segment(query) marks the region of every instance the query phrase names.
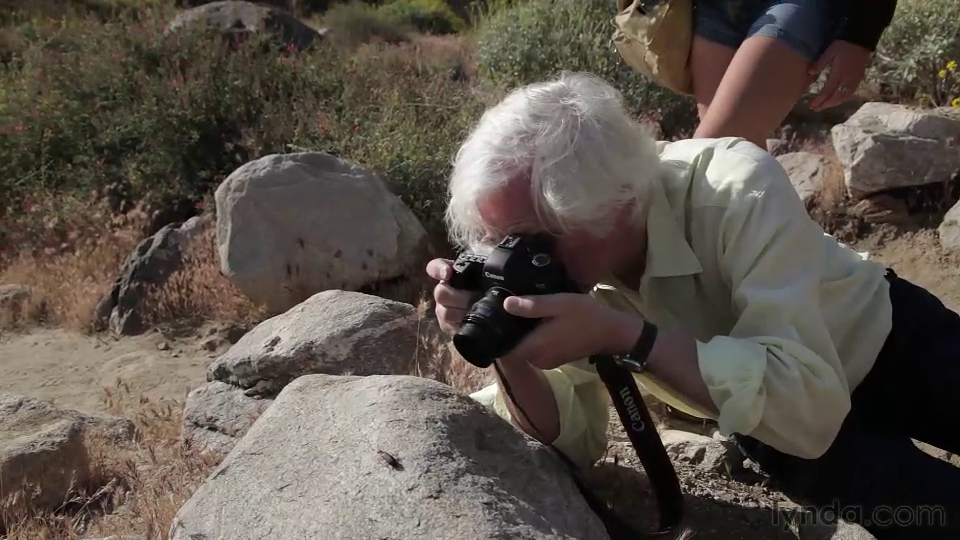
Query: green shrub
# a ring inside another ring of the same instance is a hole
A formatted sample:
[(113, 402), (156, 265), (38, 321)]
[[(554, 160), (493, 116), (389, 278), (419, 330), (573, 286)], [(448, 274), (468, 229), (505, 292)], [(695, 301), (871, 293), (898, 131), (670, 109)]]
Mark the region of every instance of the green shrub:
[(358, 162), (379, 172), (427, 225), (438, 224), (445, 198), (444, 180), (455, 148), (479, 113), (481, 104), (467, 84), (450, 80), (448, 66), (452, 59), (428, 57), (413, 44), (396, 47), (363, 46), (350, 56), (323, 49), (301, 54), (284, 51), (262, 53), (254, 41), (231, 53), (220, 40), (200, 33), (163, 37), (161, 20), (132, 27), (73, 20), (39, 35), (16, 61), (0, 70), (0, 221), (0, 252), (29, 240), (21, 232), (31, 228), (25, 217), (48, 218), (28, 212), (34, 201), (55, 196), (110, 200), (114, 212), (124, 212), (139, 204), (156, 215), (156, 226), (192, 213), (194, 205), (209, 199), (219, 182), (245, 162), (267, 154), (305, 148), (326, 151)]
[(947, 105), (954, 97), (943, 90), (943, 81), (940, 72), (945, 69), (949, 61), (960, 61), (960, 0), (900, 0), (893, 19), (880, 42), (867, 79), (877, 85), (883, 97), (890, 100), (924, 101), (934, 105)]
[(334, 4), (323, 16), (323, 23), (329, 30), (328, 37), (333, 43), (342, 48), (354, 48), (362, 44), (370, 42), (375, 38), (390, 43), (398, 43), (406, 39), (407, 34), (415, 29), (406, 21), (393, 20), (374, 6), (359, 0), (351, 0), (347, 2)]
[(511, 3), (495, 3), (489, 13), (481, 19), (478, 32), (477, 61), (480, 74), (486, 82), (503, 87), (511, 87), (529, 83), (553, 76), (564, 70), (593, 72), (609, 81), (621, 91), (634, 113), (648, 115), (659, 118), (667, 136), (680, 136), (691, 130), (696, 121), (696, 109), (692, 100), (677, 95), (651, 82), (622, 62), (611, 42), (614, 5), (608, 0), (537, 0)]
[(460, 32), (466, 27), (465, 21), (455, 13), (444, 0), (394, 0), (379, 7), (379, 11), (385, 15), (387, 19), (414, 28), (420, 32), (430, 34), (448, 34)]

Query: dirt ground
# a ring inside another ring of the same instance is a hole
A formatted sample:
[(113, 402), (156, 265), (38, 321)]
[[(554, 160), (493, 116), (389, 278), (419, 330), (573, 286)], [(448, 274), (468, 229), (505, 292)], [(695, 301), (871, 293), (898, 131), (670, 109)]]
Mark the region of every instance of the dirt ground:
[(226, 345), (217, 339), (216, 328), (201, 328), (195, 335), (177, 338), (154, 331), (140, 336), (118, 339), (103, 335), (88, 336), (60, 329), (38, 329), (25, 333), (0, 335), (0, 393), (17, 393), (55, 402), (59, 405), (86, 411), (108, 413), (105, 390), (114, 391), (120, 383), (125, 385), (121, 393), (136, 400), (142, 397), (154, 402), (167, 400), (184, 401), (188, 392), (205, 381), (205, 368)]

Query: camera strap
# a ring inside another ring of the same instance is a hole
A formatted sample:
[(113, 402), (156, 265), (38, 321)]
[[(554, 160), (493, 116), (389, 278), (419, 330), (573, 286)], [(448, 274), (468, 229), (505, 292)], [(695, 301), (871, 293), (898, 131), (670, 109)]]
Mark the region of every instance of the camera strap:
[[(659, 538), (677, 538), (683, 513), (683, 498), (679, 480), (637, 386), (631, 371), (621, 365), (612, 356), (598, 355), (590, 358), (607, 389), (630, 441), (656, 493), (661, 516), (660, 528), (657, 532), (646, 533), (639, 531), (623, 520), (586, 485), (577, 466), (558, 448), (548, 445), (570, 469), (575, 483), (591, 510), (601, 519), (611, 540), (639, 540)], [(500, 369), (499, 364), (494, 363), (506, 393), (515, 404), (509, 384)], [(520, 413), (526, 417), (526, 413), (519, 408)], [(526, 422), (532, 425), (528, 416)]]
[(681, 523), (683, 512), (683, 496), (678, 477), (660, 438), (655, 425), (631, 372), (611, 356), (599, 355), (590, 358), (606, 387), (626, 433), (655, 491), (660, 511), (660, 533), (670, 533)]

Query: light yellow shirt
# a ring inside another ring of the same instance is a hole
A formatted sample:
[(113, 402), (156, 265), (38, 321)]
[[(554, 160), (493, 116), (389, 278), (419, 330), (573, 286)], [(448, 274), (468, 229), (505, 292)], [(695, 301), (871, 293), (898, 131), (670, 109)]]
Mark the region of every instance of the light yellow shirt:
[[(808, 215), (783, 168), (767, 152), (740, 138), (721, 138), (658, 143), (665, 175), (655, 187), (648, 217), (647, 267), (638, 291), (629, 290), (615, 283), (598, 284), (591, 293), (618, 309), (635, 310), (661, 328), (681, 327), (697, 339), (699, 370), (719, 411), (718, 426), (722, 434), (747, 434), (781, 451), (805, 458), (820, 457), (832, 443), (850, 407), (850, 394), (871, 368), (891, 328), (891, 307), (884, 267), (827, 235)], [(544, 372), (556, 398), (561, 430), (555, 446), (579, 464), (593, 464), (606, 450), (609, 396), (593, 367), (585, 359)], [(654, 396), (684, 412), (708, 419), (714, 416), (647, 376), (634, 376)], [(496, 383), (470, 395), (513, 423)]]

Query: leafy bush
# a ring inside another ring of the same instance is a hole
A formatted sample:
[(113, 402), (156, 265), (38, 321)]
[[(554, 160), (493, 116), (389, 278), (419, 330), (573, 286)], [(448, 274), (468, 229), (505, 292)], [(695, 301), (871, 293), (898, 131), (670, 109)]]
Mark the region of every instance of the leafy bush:
[(880, 41), (874, 62), (869, 73), (869, 80), (877, 85), (883, 97), (890, 100), (924, 101), (934, 105), (948, 105), (948, 99), (939, 88), (943, 85), (940, 74), (950, 60), (960, 60), (960, 3), (956, 0), (902, 0), (898, 4), (893, 20)]
[(199, 33), (163, 37), (161, 19), (137, 26), (103, 25), (89, 21), (70, 21), (43, 28), (22, 57), (0, 70), (0, 216), (0, 252), (30, 243), (31, 219), (49, 219), (48, 213), (27, 212), (39, 200), (61, 197), (109, 200), (114, 213), (140, 206), (153, 216), (152, 228), (194, 213), (194, 206), (208, 199), (217, 185), (238, 166), (257, 157), (298, 147), (326, 151), (356, 161), (381, 173), (426, 224), (437, 223), (444, 204), (444, 181), (454, 149), (478, 114), (481, 103), (466, 83), (452, 80), (448, 72), (459, 51), (439, 51), (413, 43), (398, 47), (363, 46), (348, 56), (321, 48), (309, 54), (279, 51), (264, 54), (254, 41), (231, 53), (219, 39)]
[(407, 21), (393, 20), (374, 6), (359, 0), (352, 0), (345, 3), (339, 3), (332, 6), (323, 16), (324, 25), (329, 29), (328, 38), (336, 45), (341, 48), (353, 48), (375, 40), (380, 40), (390, 43), (398, 43), (405, 40), (414, 27)]
[(448, 34), (460, 32), (466, 27), (465, 21), (460, 17), (448, 6), (444, 0), (395, 0), (379, 7), (379, 11), (392, 21), (415, 28), (419, 32), (430, 34)]
[(653, 83), (621, 61), (612, 43), (614, 4), (607, 0), (538, 0), (495, 5), (481, 20), (478, 33), (477, 60), (481, 76), (489, 83), (504, 87), (526, 84), (553, 76), (563, 70), (590, 71), (606, 79), (620, 90), (634, 113), (654, 116), (659, 119), (667, 135), (678, 136), (690, 131), (696, 122), (696, 109), (692, 100), (675, 94)]

